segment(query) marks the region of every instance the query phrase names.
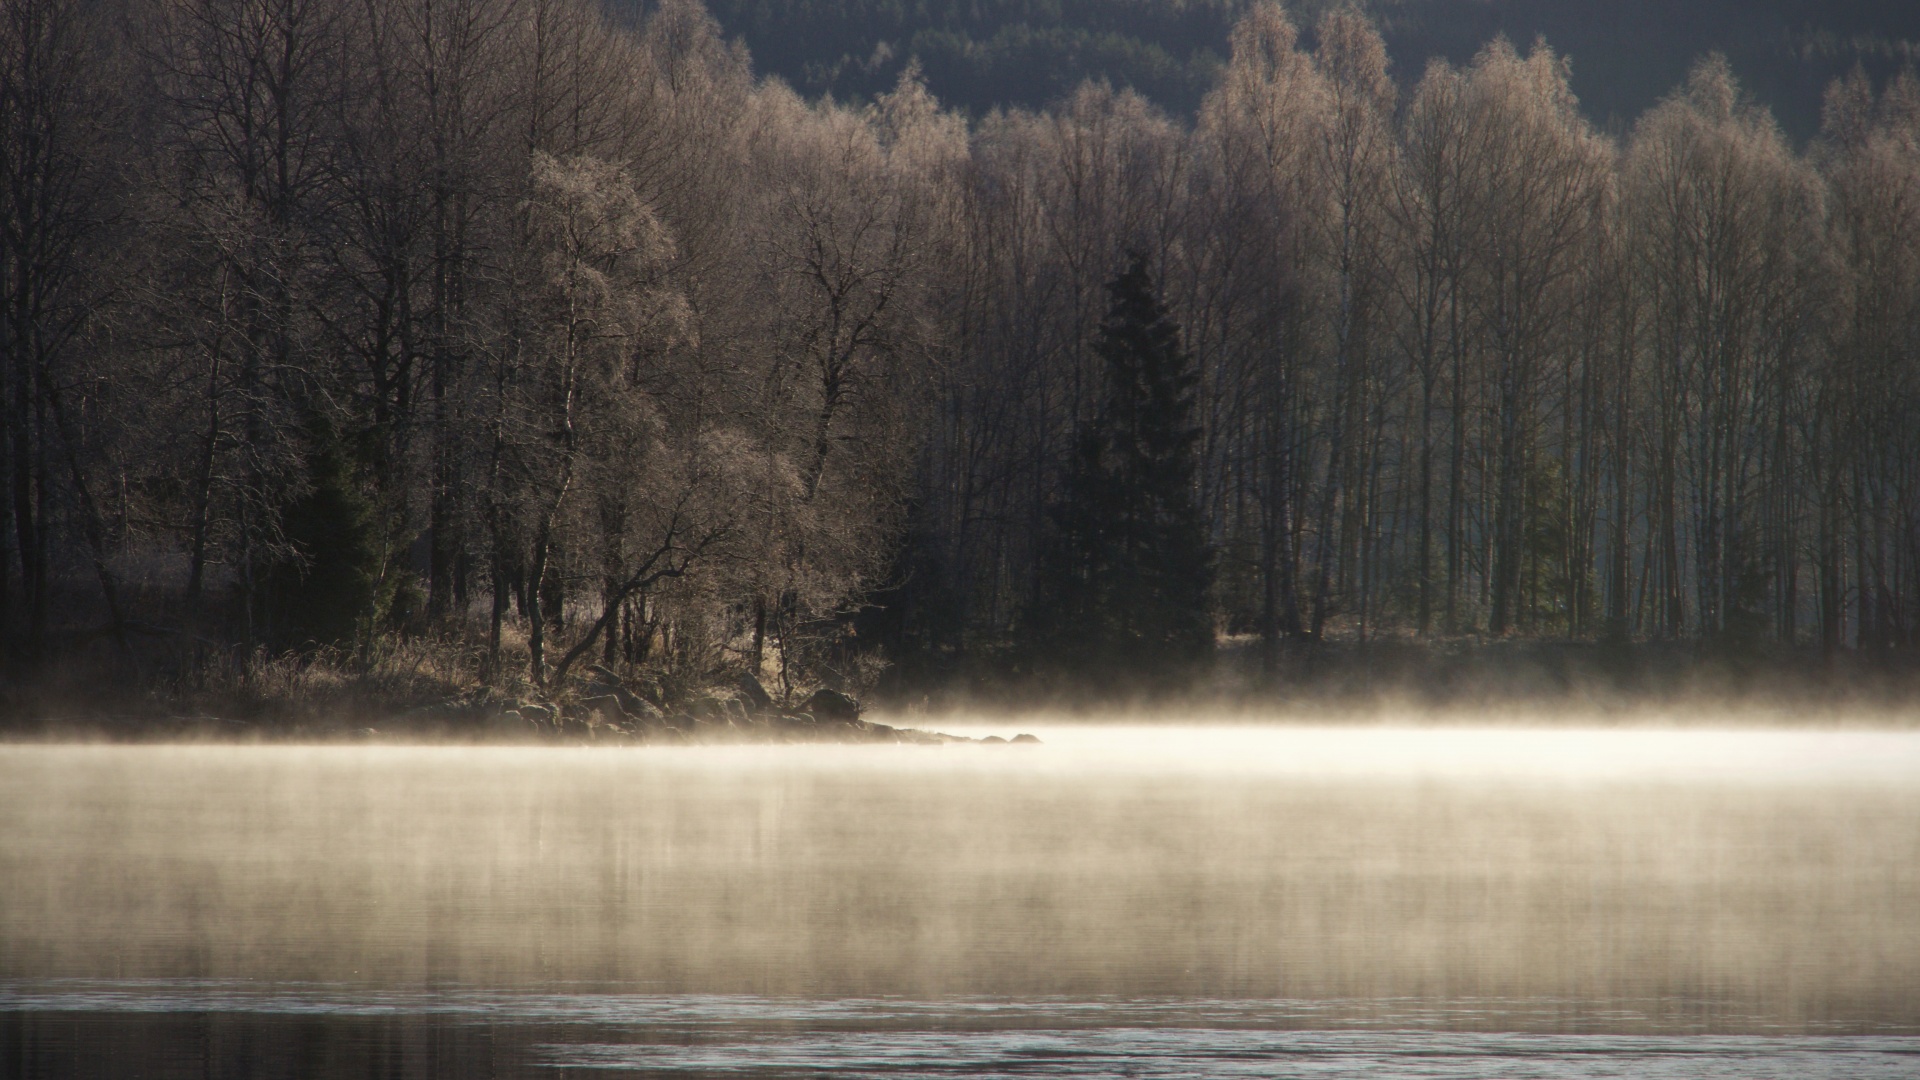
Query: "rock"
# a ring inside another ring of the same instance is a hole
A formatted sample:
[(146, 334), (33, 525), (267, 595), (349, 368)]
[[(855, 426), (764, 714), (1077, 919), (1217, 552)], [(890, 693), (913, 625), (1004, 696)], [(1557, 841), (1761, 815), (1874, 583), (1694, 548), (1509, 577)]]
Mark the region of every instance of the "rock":
[(591, 713), (597, 716), (600, 723), (619, 726), (630, 718), (619, 697), (610, 694), (581, 698), (580, 705)]
[(1011, 741), (1014, 744), (1019, 744), (1038, 745), (1042, 743), (1037, 737), (1030, 734), (1022, 733), (1015, 736)]
[(563, 734), (582, 736), (587, 735), (597, 723), (597, 710), (591, 709), (579, 702), (562, 707), (559, 711), (555, 726)]
[(806, 715), (783, 714), (775, 713), (761, 719), (772, 734), (779, 736), (784, 741), (804, 741), (819, 737), (820, 726), (813, 717)]
[(537, 728), (552, 728), (557, 718), (557, 712), (550, 706), (532, 703), (523, 703), (515, 711), (530, 724)]
[(523, 737), (537, 733), (537, 728), (518, 712), (510, 709), (490, 715), (484, 723), (484, 729), (489, 735), (505, 737)]
[(758, 679), (752, 673), (742, 673), (737, 683), (737, 688), (744, 706), (749, 714), (760, 715), (774, 711), (773, 699)]
[(622, 702), (629, 716), (637, 723), (652, 726), (663, 724), (666, 719), (665, 714), (656, 706), (642, 698), (635, 697), (631, 702)]
[(981, 739), (980, 742), (984, 744), (990, 744), (1005, 745), (1009, 742), (1002, 737), (990, 735)]
[(851, 723), (859, 720), (860, 704), (849, 696), (829, 688), (823, 688), (816, 691), (808, 698), (806, 709), (817, 721)]
[(686, 710), (694, 719), (706, 721), (724, 718), (727, 713), (725, 700), (711, 695), (705, 695), (688, 703)]
[(610, 696), (618, 700), (621, 710), (629, 716), (641, 716), (651, 705), (628, 688), (601, 665), (595, 665), (589, 670), (600, 677), (586, 686), (583, 691), (583, 698)]
[(729, 699), (724, 702), (726, 718), (737, 726), (744, 726), (750, 723), (751, 719), (747, 705), (739, 699)]

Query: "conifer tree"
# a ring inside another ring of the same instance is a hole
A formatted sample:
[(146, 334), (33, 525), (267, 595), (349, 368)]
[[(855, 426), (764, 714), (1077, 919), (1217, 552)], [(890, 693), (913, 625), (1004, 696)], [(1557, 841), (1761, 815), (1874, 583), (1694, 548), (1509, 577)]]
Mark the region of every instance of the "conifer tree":
[(1097, 349), (1106, 370), (1102, 409), (1079, 435), (1062, 499), (1051, 512), (1054, 535), (1042, 562), (1029, 628), (1036, 658), (1077, 674), (1163, 676), (1204, 656), (1212, 646), (1212, 629), (1208, 598), (1212, 566), (1206, 527), (1192, 495), (1200, 430), (1193, 420), (1196, 373), (1179, 340), (1179, 331), (1156, 296), (1144, 255), (1132, 253), (1129, 268), (1107, 285), (1112, 300)]

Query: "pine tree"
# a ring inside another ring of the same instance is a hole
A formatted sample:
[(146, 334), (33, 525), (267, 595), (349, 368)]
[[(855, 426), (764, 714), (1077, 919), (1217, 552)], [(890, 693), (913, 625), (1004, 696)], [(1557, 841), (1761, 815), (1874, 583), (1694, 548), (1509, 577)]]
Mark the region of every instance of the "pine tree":
[(1155, 295), (1145, 257), (1134, 252), (1128, 269), (1107, 285), (1112, 300), (1096, 351), (1105, 362), (1105, 391), (1101, 409), (1079, 436), (1061, 500), (1052, 509), (1053, 536), (1043, 558), (1028, 627), (1032, 652), (1040, 662), (1083, 675), (1165, 677), (1207, 655), (1213, 642), (1208, 600), (1212, 562), (1205, 525), (1193, 498), (1199, 430), (1192, 420), (1197, 377), (1179, 341), (1179, 330)]

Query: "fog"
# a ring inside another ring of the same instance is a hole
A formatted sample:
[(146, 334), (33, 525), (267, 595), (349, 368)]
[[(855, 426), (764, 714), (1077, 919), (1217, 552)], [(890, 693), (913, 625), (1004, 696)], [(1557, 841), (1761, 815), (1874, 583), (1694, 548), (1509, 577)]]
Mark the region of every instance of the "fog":
[(207, 745), (5, 745), (0, 761), (0, 980), (87, 979), (314, 980), (373, 988), (555, 988), (686, 994), (1280, 998), (1329, 1000), (1351, 1010), (1481, 1001), (1490, 1027), (1577, 1025), (1597, 1015), (1735, 1031), (1914, 1029), (1920, 1008), (1920, 733), (1896, 730), (1074, 724), (1041, 721), (970, 729), (1040, 734), (1042, 746), (662, 748)]

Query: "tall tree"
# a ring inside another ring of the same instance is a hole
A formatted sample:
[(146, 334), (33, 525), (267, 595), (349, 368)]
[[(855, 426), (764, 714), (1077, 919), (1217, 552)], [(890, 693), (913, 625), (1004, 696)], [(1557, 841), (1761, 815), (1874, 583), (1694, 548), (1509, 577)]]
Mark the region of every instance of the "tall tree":
[[(1401, 164), (1391, 206), (1405, 258), (1395, 279), (1402, 306), (1400, 341), (1417, 383), (1415, 509), (1416, 549), (1414, 564), (1418, 593), (1415, 627), (1420, 634), (1427, 634), (1433, 613), (1435, 581), (1442, 577), (1433, 557), (1433, 495), (1437, 397), (1442, 376), (1451, 371), (1455, 414), (1459, 413), (1465, 341), (1461, 281), (1466, 255), (1473, 243), (1469, 230), (1474, 218), (1468, 211), (1473, 150), (1463, 75), (1443, 61), (1435, 61), (1418, 84), (1404, 122)], [(1452, 632), (1460, 564), (1454, 528), (1447, 531), (1445, 615), (1447, 632)]]
[[(1236, 261), (1221, 260), (1214, 273), (1230, 273), (1247, 295), (1230, 313), (1222, 313), (1223, 335), (1243, 354), (1237, 379), (1224, 370), (1215, 383), (1217, 395), (1234, 394), (1228, 414), (1243, 449), (1233, 461), (1233, 489), (1246, 494), (1259, 584), (1256, 624), (1270, 662), (1283, 635), (1292, 639), (1304, 633), (1298, 591), (1300, 564), (1297, 462), (1305, 459), (1302, 424), (1296, 423), (1308, 351), (1308, 304), (1303, 302), (1301, 285), (1314, 231), (1303, 226), (1315, 188), (1310, 131), (1324, 109), (1328, 90), (1309, 56), (1298, 47), (1297, 31), (1279, 4), (1258, 3), (1234, 30), (1232, 61), (1202, 113), (1199, 135), (1214, 163), (1211, 213), (1194, 214), (1196, 226), (1207, 229), (1209, 246), (1239, 255)], [(1237, 441), (1222, 432), (1216, 442)]]
[[(1910, 70), (1888, 84), (1877, 103), (1864, 73), (1858, 72), (1828, 90), (1826, 129), (1818, 150), (1830, 193), (1828, 226), (1830, 250), (1839, 270), (1829, 352), (1814, 380), (1818, 404), (1812, 428), (1819, 510), (1818, 553), (1822, 644), (1830, 650), (1841, 644), (1848, 596), (1852, 596), (1856, 647), (1877, 650), (1912, 643), (1920, 618), (1912, 592), (1920, 567), (1920, 386), (1914, 357), (1920, 345), (1920, 80)], [(1847, 582), (1846, 562), (1852, 561), (1852, 583)]]
[[(1326, 465), (1317, 507), (1315, 581), (1312, 598), (1310, 635), (1318, 639), (1336, 608), (1335, 587), (1348, 583), (1357, 568), (1362, 579), (1373, 523), (1367, 490), (1373, 447), (1367, 429), (1381, 381), (1374, 363), (1386, 290), (1388, 205), (1395, 148), (1390, 122), (1395, 94), (1384, 44), (1374, 23), (1352, 8), (1330, 9), (1318, 23), (1315, 62), (1324, 79), (1326, 104), (1317, 129), (1312, 163), (1318, 174), (1320, 202), (1308, 214), (1309, 225), (1318, 227), (1328, 345), (1324, 423)], [(1364, 614), (1365, 587), (1359, 596)]]
[[(51, 520), (64, 487), (78, 504), (85, 540), (117, 634), (122, 620), (96, 500), (83, 464), (75, 399), (80, 353), (107, 283), (90, 271), (110, 209), (104, 159), (108, 98), (95, 78), (103, 56), (92, 11), (74, 0), (15, 0), (0, 7), (0, 398), (0, 489), (9, 491), (0, 521), (10, 516), (27, 626), (18, 656), (31, 668), (44, 657), (49, 629), (55, 544)], [(0, 621), (9, 616), (8, 565), (0, 559)]]
[(1037, 648), (1067, 670), (1086, 675), (1166, 673), (1205, 656), (1212, 648), (1213, 630), (1208, 598), (1212, 565), (1206, 527), (1193, 498), (1199, 428), (1193, 423), (1195, 372), (1152, 282), (1145, 255), (1135, 252), (1127, 269), (1108, 284), (1111, 303), (1096, 350), (1104, 364), (1105, 400), (1079, 438), (1063, 499), (1054, 512), (1056, 536), (1043, 564), (1031, 622)]
[(1771, 117), (1743, 100), (1724, 59), (1716, 56), (1697, 64), (1685, 88), (1640, 121), (1627, 155), (1625, 189), (1635, 225), (1634, 244), (1650, 316), (1650, 347), (1660, 420), (1654, 513), (1658, 522), (1665, 629), (1674, 629), (1684, 617), (1679, 567), (1691, 562), (1692, 620), (1703, 637), (1717, 637), (1759, 617), (1760, 458), (1766, 410), (1782, 366), (1793, 358), (1803, 317), (1804, 270), (1821, 202), (1809, 170), (1793, 157)]
[(1570, 346), (1573, 312), (1592, 231), (1599, 225), (1601, 182), (1611, 161), (1611, 150), (1580, 116), (1568, 84), (1569, 65), (1541, 44), (1523, 58), (1501, 39), (1481, 52), (1468, 77), (1486, 135), (1477, 171), (1477, 271), (1471, 299), (1490, 368), (1492, 489), (1489, 631), (1498, 636), (1523, 627), (1531, 618), (1522, 589), (1528, 562), (1528, 535), (1538, 529), (1539, 483), (1552, 483), (1540, 460), (1548, 400), (1543, 381), (1552, 360)]

